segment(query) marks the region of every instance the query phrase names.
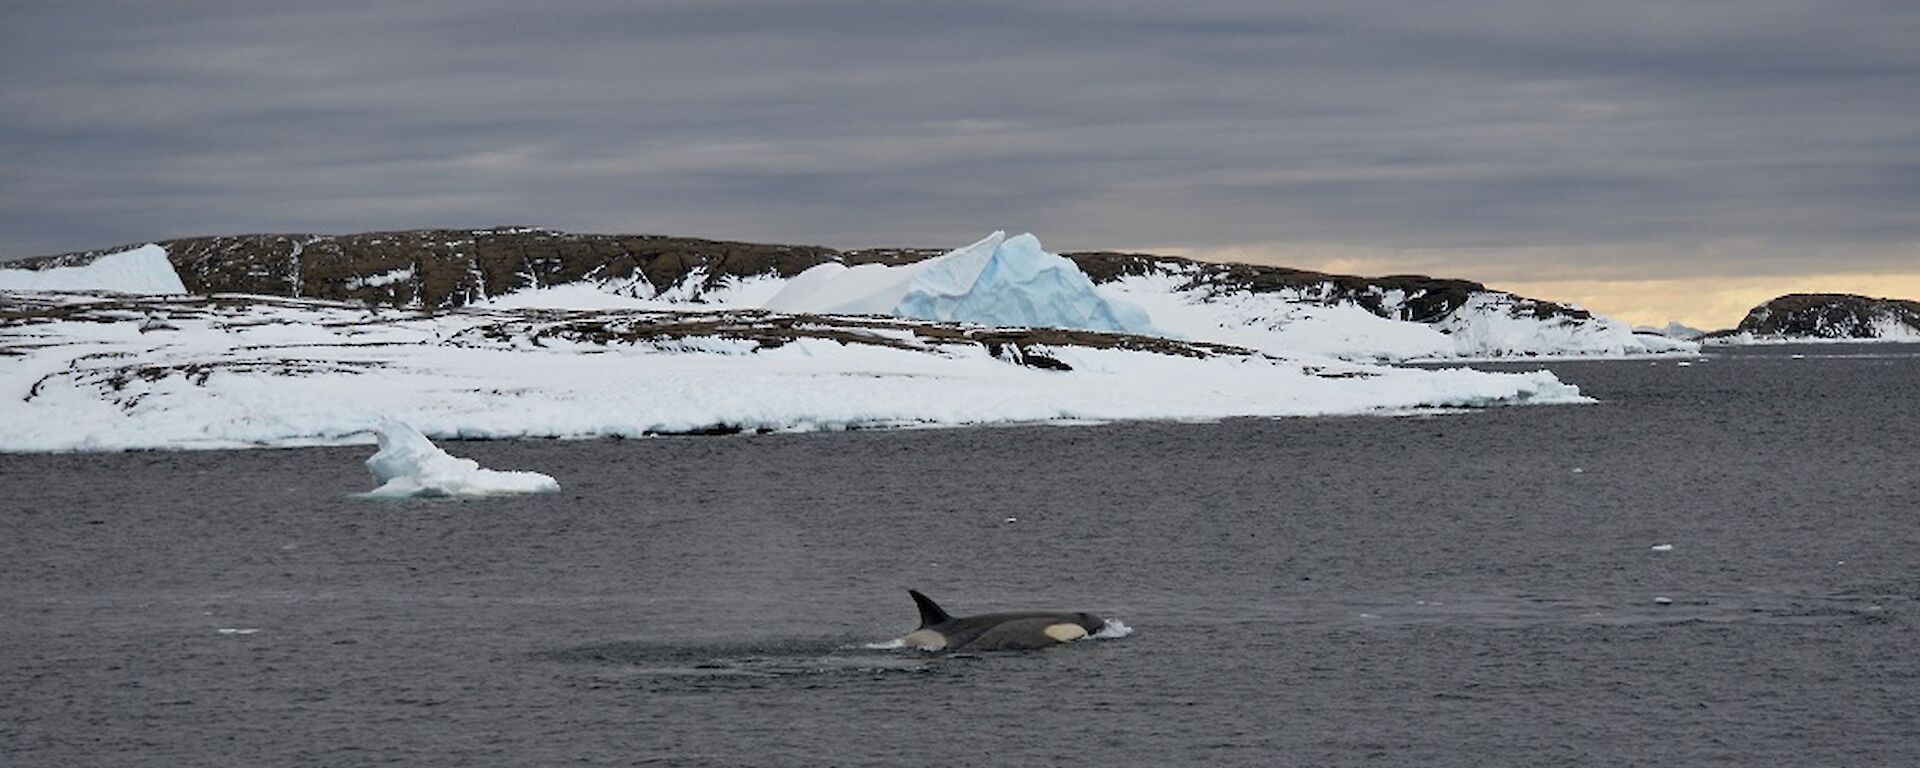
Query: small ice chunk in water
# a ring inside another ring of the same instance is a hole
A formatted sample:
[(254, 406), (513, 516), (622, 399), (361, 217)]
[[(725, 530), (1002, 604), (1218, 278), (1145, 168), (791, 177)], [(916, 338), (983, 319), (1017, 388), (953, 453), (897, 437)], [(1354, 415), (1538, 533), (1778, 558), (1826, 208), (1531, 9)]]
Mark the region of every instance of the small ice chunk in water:
[(1655, 604), (1664, 606), (1672, 604), (1674, 602), (1671, 598), (1663, 596), (1654, 597)]
[(1651, 551), (1662, 552), (1671, 551), (1675, 548), (1672, 544), (1657, 544), (1650, 547)]
[(557, 481), (550, 476), (534, 472), (489, 470), (480, 468), (476, 461), (450, 456), (413, 427), (397, 420), (384, 420), (376, 432), (380, 450), (365, 462), (371, 474), (382, 486), (361, 495), (368, 498), (387, 498), (480, 496), (500, 494), (554, 492), (560, 490)]

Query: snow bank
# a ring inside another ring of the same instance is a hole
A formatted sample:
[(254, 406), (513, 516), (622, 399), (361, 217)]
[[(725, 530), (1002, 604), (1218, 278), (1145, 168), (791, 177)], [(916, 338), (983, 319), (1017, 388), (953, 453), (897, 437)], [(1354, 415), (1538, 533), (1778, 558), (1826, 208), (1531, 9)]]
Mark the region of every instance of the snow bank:
[(830, 314), (881, 314), (936, 321), (964, 322), (999, 327), (1050, 327), (1151, 335), (1156, 333), (1145, 310), (1101, 294), (1071, 260), (1044, 251), (1038, 239), (1029, 233), (1008, 239), (1004, 232), (996, 232), (981, 241), (933, 259), (903, 266), (823, 264), (800, 274), (764, 304), (773, 311)]
[(377, 431), (379, 450), (365, 463), (380, 486), (362, 495), (369, 498), (390, 498), (478, 496), (559, 491), (559, 484), (551, 477), (540, 473), (483, 469), (473, 460), (453, 457), (436, 446), (417, 430), (402, 422), (386, 419)]
[[(918, 321), (812, 322), (788, 326), (757, 311), (693, 316), (622, 311), (591, 313), (473, 309), (429, 315), (371, 311), (355, 305), (280, 299), (246, 303), (192, 299), (111, 300), (85, 295), (1, 300), (0, 361), (0, 451), (41, 451), (222, 448), (364, 442), (366, 426), (396, 412), (427, 433), (476, 438), (639, 436), (720, 429), (802, 431), (884, 426), (1223, 418), (1402, 412), (1423, 409), (1589, 401), (1550, 374), (1406, 369), (1225, 352), (1195, 356), (1142, 349), (1007, 343), (997, 348), (946, 331), (942, 342), (914, 333)], [(661, 318), (696, 326), (728, 321), (753, 332), (664, 335), (622, 331)], [(164, 310), (179, 331), (140, 334), (145, 316)], [(1046, 357), (1070, 370), (1043, 369), (1017, 363)], [(773, 334), (771, 343), (756, 343), (754, 334)]]
[[(1162, 331), (1182, 338), (1229, 344), (1281, 355), (1314, 354), (1352, 361), (1390, 362), (1513, 357), (1615, 357), (1698, 352), (1698, 343), (1633, 332), (1627, 324), (1606, 318), (1537, 317), (1525, 300), (1492, 291), (1477, 293), (1438, 322), (1430, 324), (1383, 316), (1356, 304), (1331, 299), (1331, 284), (1255, 292), (1194, 283), (1194, 272), (1174, 268), (1126, 276), (1098, 286), (1104, 295), (1146, 308)], [(1399, 316), (1409, 297), (1396, 290), (1377, 292), (1383, 314)]]
[(1526, 308), (1517, 306), (1514, 298), (1504, 294), (1487, 292), (1475, 294), (1435, 326), (1452, 340), (1456, 354), (1461, 357), (1542, 356), (1619, 356), (1698, 352), (1698, 343), (1649, 334), (1635, 334), (1627, 323), (1598, 316), (1581, 319), (1565, 317), (1538, 318)]
[(1105, 294), (1145, 308), (1163, 331), (1182, 338), (1228, 344), (1275, 354), (1312, 354), (1347, 360), (1390, 361), (1452, 357), (1454, 346), (1448, 336), (1425, 324), (1387, 319), (1354, 305), (1321, 303), (1299, 292), (1217, 291), (1187, 286), (1189, 275), (1169, 270), (1124, 277), (1098, 287)]
[(186, 290), (178, 274), (168, 260), (165, 249), (154, 243), (130, 250), (102, 256), (87, 265), (39, 270), (0, 268), (0, 291), (110, 291), (134, 294), (185, 294)]
[(493, 296), (472, 305), (479, 308), (512, 309), (607, 310), (623, 309), (669, 311), (695, 309), (746, 308), (757, 307), (784, 287), (788, 281), (771, 275), (742, 278), (727, 276), (711, 287), (705, 287), (706, 272), (696, 268), (678, 283), (658, 291), (637, 270), (631, 277), (614, 280), (591, 280), (518, 290)]

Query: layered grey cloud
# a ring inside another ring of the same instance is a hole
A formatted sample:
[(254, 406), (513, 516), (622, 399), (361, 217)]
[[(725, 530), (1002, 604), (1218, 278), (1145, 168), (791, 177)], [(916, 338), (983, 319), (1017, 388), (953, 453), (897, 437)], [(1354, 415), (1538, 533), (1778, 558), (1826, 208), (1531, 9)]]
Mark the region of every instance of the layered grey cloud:
[(194, 234), (516, 224), (857, 246), (962, 244), (993, 228), (1034, 230), (1052, 247), (1271, 248), (1348, 248), (1387, 254), (1468, 277), (1795, 271), (1819, 253), (1823, 269), (1913, 269), (1920, 253), (1920, 9), (1910, 2), (1278, 3), (505, 2), (501, 0), (417, 0), (274, 9), (255, 2), (40, 2), (9, 8), (0, 41), (0, 258)]

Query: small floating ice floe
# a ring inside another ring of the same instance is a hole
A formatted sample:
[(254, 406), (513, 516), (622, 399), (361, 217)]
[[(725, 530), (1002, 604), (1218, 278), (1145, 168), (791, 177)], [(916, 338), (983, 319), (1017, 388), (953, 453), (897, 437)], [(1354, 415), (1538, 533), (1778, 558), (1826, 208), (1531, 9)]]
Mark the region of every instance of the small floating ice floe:
[(1580, 467), (1575, 467), (1570, 470), (1572, 474), (1582, 474), (1586, 471)]
[(1654, 597), (1654, 603), (1663, 606), (1670, 605), (1674, 602), (1672, 598), (1663, 596)]
[(361, 496), (367, 498), (443, 497), (555, 492), (560, 489), (557, 480), (545, 474), (522, 471), (498, 471), (481, 468), (475, 461), (450, 456), (413, 427), (397, 420), (384, 420), (376, 431), (380, 450), (365, 462), (375, 480), (383, 484)]
[(1651, 551), (1660, 552), (1665, 552), (1672, 551), (1675, 547), (1671, 544), (1666, 544), (1655, 544), (1650, 547)]

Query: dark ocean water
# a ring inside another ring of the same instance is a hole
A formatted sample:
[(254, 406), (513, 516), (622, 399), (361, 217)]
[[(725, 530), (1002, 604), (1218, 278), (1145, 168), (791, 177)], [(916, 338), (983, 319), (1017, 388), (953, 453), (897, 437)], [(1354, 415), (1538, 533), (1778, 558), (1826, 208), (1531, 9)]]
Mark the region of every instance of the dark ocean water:
[[(567, 442), (454, 443), (445, 447), (494, 468), (547, 471), (564, 493), (512, 499), (378, 503), (348, 497), (370, 487), (363, 448), (0, 457), (0, 765), (1048, 765), (1920, 765), (1920, 348), (1886, 346), (1742, 349), (1697, 363), (1583, 362), (1549, 366), (1603, 403), (1439, 415)], [(937, 656), (868, 647), (914, 628), (907, 586), (928, 592), (957, 614), (1021, 608), (1089, 610), (1123, 620), (1133, 634), (1032, 653)]]

